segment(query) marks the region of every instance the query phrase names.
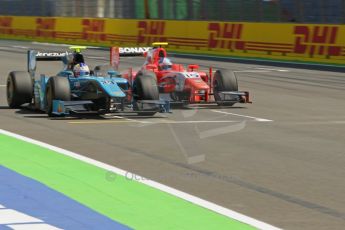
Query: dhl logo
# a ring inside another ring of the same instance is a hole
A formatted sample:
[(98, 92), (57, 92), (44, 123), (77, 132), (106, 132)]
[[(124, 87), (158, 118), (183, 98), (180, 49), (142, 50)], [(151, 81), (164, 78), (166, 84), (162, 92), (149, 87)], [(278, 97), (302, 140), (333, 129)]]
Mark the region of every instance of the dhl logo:
[(244, 49), (244, 42), (240, 41), (242, 33), (243, 28), (243, 24), (229, 23), (209, 23), (208, 28), (209, 34), (208, 43), (208, 47), (211, 48), (221, 48), (233, 50), (233, 49), (242, 50)]
[(12, 24), (13, 18), (11, 17), (0, 17), (0, 33), (5, 34), (12, 34)]
[(311, 57), (315, 54), (319, 55), (334, 56), (341, 56), (341, 47), (335, 45), (337, 37), (338, 30), (338, 26), (295, 26), (294, 31), (295, 39), (295, 43), (294, 52), (298, 54), (309, 54)]
[(168, 38), (164, 37), (165, 27), (165, 22), (163, 21), (139, 21), (138, 24), (138, 33), (137, 42), (151, 45), (151, 43), (156, 42), (166, 42)]
[(106, 39), (106, 34), (104, 33), (105, 29), (105, 20), (101, 19), (84, 19), (82, 20), (83, 32), (83, 38), (89, 41), (105, 41)]
[(0, 27), (11, 27), (12, 23), (12, 17), (0, 17)]
[(52, 18), (37, 18), (36, 21), (36, 35), (42, 37), (50, 37), (54, 38), (55, 36), (55, 29), (56, 19)]

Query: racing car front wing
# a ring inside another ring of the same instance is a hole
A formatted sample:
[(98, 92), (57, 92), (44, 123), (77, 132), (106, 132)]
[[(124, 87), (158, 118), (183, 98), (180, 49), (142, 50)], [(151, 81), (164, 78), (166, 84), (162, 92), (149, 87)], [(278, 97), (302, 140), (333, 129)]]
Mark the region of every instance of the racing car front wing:
[(238, 103), (252, 103), (252, 101), (250, 101), (249, 94), (249, 92), (245, 91), (222, 91), (220, 92), (219, 92), (221, 99), (218, 103), (233, 103), (231, 102)]
[[(153, 112), (166, 113), (170, 113), (170, 102), (163, 100), (138, 100), (129, 105), (127, 110), (115, 110), (110, 113), (139, 113), (143, 112), (148, 113)], [(53, 104), (52, 113), (56, 116), (62, 116), (69, 115), (73, 113), (91, 113), (86, 108), (87, 105), (91, 105), (94, 103), (90, 100), (78, 101), (69, 101), (53, 100)], [(92, 111), (93, 113), (98, 112), (96, 111)]]

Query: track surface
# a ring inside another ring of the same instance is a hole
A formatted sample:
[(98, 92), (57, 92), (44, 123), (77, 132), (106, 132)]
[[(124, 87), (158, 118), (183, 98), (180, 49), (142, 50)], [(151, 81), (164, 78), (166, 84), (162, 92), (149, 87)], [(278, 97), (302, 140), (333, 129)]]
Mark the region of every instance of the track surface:
[[(240, 90), (249, 90), (253, 96), (254, 105), (238, 105), (232, 108), (220, 108), (215, 105), (206, 106), (202, 105), (187, 109), (175, 109), (172, 114), (162, 115), (146, 118), (134, 116), (125, 118), (103, 119), (94, 116), (81, 119), (48, 119), (46, 115), (34, 113), (24, 109), (18, 110), (8, 109), (5, 97), (6, 76), (10, 70), (26, 70), (26, 46), (42, 50), (65, 50), (65, 48), (22, 42), (0, 41), (0, 128), (14, 132), (73, 151), (157, 181), (186, 192), (279, 227), (290, 229), (342, 229), (345, 224), (345, 101), (345, 73), (340, 73), (286, 68), (173, 58), (173, 61), (183, 63), (198, 63), (203, 67), (211, 66), (237, 71)], [(105, 62), (109, 52), (98, 50), (89, 50), (84, 53), (88, 55), (87, 63), (91, 66)], [(38, 66), (39, 73), (54, 74), (61, 68), (61, 64), (44, 62)], [(125, 58), (120, 61), (123, 70), (131, 66), (140, 67), (143, 62), (143, 58)], [(128, 178), (135, 178), (129, 173)]]

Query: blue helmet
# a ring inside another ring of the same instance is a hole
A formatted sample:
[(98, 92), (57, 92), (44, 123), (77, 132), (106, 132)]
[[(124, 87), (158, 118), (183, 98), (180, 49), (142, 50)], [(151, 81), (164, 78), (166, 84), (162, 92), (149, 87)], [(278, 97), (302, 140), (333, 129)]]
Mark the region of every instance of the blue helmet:
[(73, 69), (73, 70), (75, 77), (83, 76), (87, 75), (86, 76), (90, 74), (90, 71), (88, 66), (84, 63), (79, 63), (81, 64), (76, 64)]

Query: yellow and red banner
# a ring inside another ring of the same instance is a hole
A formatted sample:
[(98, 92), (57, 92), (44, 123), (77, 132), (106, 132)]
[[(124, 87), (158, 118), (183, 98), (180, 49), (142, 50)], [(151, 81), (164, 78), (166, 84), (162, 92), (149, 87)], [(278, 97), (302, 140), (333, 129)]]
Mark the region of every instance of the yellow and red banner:
[(112, 19), (98, 18), (38, 17), (0, 16), (0, 38), (8, 39), (27, 40), (87, 45), (108, 46), (116, 45), (125, 46), (147, 46), (156, 41), (169, 42), (169, 50), (182, 52), (228, 56), (266, 58), (270, 59), (315, 62), (324, 63), (345, 64), (345, 25), (299, 24), (255, 23), (233, 22), (203, 21), (146, 20)]

